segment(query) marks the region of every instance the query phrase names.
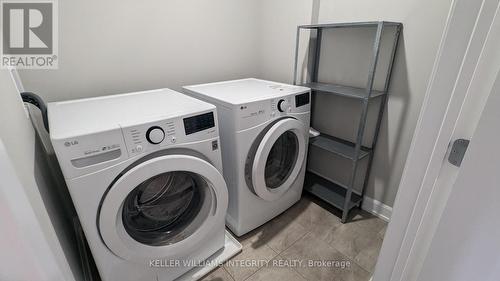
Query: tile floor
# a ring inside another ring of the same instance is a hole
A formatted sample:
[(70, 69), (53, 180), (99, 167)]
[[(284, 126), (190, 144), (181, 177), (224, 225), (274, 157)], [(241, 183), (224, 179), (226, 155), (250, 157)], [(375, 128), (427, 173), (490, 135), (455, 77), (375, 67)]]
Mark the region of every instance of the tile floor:
[[(300, 201), (284, 213), (266, 224), (238, 239), (243, 246), (243, 251), (232, 259), (207, 276), (203, 280), (231, 281), (280, 280), (294, 281), (305, 280), (366, 281), (371, 277), (382, 242), (386, 227), (386, 222), (363, 211), (354, 210), (352, 220), (346, 224), (341, 223), (339, 217), (335, 215), (339, 211), (310, 195), (305, 195)], [(317, 264), (322, 261), (338, 262), (336, 264)]]

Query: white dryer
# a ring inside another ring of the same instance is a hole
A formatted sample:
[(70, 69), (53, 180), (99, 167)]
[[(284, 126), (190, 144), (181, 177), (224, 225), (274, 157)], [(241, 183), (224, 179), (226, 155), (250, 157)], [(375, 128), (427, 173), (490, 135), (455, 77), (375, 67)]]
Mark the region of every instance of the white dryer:
[(181, 275), (222, 248), (224, 244), (224, 222), (228, 201), (227, 189), (222, 174), (222, 165), (220, 152), (216, 108), (209, 104), (168, 89), (149, 91), (62, 102), (48, 103), (48, 114), (51, 139), (85, 234), (103, 281), (142, 281), (173, 280)]
[(302, 87), (255, 79), (245, 79), (184, 87), (184, 93), (217, 105), (221, 134), (221, 143), (225, 178), (229, 192), (229, 205), (226, 223), (235, 234), (240, 236), (270, 220), (290, 207), (299, 200), (302, 192), (305, 171), (310, 119), (310, 89)]

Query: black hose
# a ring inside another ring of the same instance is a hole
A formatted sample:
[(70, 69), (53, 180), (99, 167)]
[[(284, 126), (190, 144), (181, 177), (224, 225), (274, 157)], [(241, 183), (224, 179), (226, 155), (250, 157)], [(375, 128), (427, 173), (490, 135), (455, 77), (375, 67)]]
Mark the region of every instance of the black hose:
[(47, 108), (45, 103), (42, 98), (35, 94), (31, 92), (22, 92), (21, 95), (23, 101), (34, 105), (40, 109), (42, 115), (42, 119), (44, 124), (45, 129), (49, 132), (48, 118), (47, 115)]

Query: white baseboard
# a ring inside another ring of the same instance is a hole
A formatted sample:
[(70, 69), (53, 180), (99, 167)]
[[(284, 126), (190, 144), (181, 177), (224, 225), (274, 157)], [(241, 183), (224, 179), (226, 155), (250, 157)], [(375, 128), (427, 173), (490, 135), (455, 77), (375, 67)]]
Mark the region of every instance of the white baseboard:
[(362, 209), (372, 214), (377, 216), (387, 222), (390, 220), (392, 213), (392, 207), (386, 205), (379, 201), (365, 196), (363, 199)]

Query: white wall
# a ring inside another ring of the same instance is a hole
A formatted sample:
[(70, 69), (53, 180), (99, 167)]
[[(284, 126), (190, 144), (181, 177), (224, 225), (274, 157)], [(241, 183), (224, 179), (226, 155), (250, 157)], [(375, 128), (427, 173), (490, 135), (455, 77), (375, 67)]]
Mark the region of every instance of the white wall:
[(55, 101), (161, 87), (168, 87), (179, 90), (182, 85), (220, 80), (254, 76), (256, 69), (255, 11), (254, 1), (242, 0), (212, 0), (208, 1), (194, 0), (154, 0), (148, 1), (126, 0), (86, 1), (59, 1), (59, 69), (48, 71), (22, 71), (21, 76), (26, 90), (39, 92), (47, 101)]
[[(273, 37), (273, 42), (280, 42), (283, 48), (278, 48), (274, 45), (266, 45), (259, 51), (266, 54), (266, 59), (259, 61), (259, 77), (286, 82), (292, 82), (293, 49), (295, 42), (295, 25), (308, 23), (345, 22), (379, 20), (403, 22), (404, 28), (397, 55), (387, 108), (383, 119), (378, 146), (375, 154), (374, 163), (366, 195), (392, 207), (420, 109), (451, 3), (451, 0), (434, 1), (430, 0), (381, 0), (377, 1), (365, 0), (328, 0), (304, 1), (313, 5), (313, 9), (302, 9), (303, 1), (289, 1), (278, 10), (273, 9), (275, 1), (263, 1), (260, 7), (261, 12), (272, 10), (276, 11), (260, 25), (268, 25), (285, 20), (289, 21), (288, 25), (280, 30), (272, 29), (261, 29), (261, 38)], [(366, 78), (367, 70), (352, 71), (350, 75), (345, 75), (345, 71), (335, 71), (335, 66), (321, 65), (320, 72), (329, 73), (327, 79), (342, 83), (360, 83), (357, 77)], [(354, 104), (344, 99), (330, 99), (318, 98), (319, 110), (327, 112), (326, 106), (333, 106), (335, 112), (347, 113), (350, 108), (356, 109)], [(331, 126), (337, 132), (346, 127), (344, 122), (352, 122), (354, 115), (333, 115), (329, 122), (334, 120)], [(342, 51), (343, 40), (339, 45), (332, 45), (332, 53), (322, 54), (323, 58), (336, 57), (335, 50)], [(352, 59), (352, 65), (366, 65), (363, 57)], [(309, 17), (296, 16), (290, 19), (290, 14), (295, 14), (298, 9)], [(323, 42), (333, 43), (331, 35), (324, 35)], [(358, 45), (351, 45), (352, 48), (362, 49), (357, 38)], [(349, 138), (349, 132), (340, 132), (344, 137)], [(287, 59), (282, 57), (283, 52), (287, 55)], [(329, 163), (319, 163), (324, 166)]]
[[(319, 0), (257, 0), (257, 23), (256, 21), (257, 32), (256, 36), (258, 52), (258, 74), (260, 78), (286, 82), (292, 82), (294, 62), (296, 31), (297, 25), (311, 23), (312, 17), (317, 16)], [(302, 36), (301, 45), (307, 44), (308, 40), (308, 36)], [(305, 55), (306, 47), (301, 50), (301, 58), (303, 59)]]
[[(176, 89), (189, 84), (254, 76), (261, 78), (292, 83), (296, 25), (305, 23), (380, 20), (400, 21), (405, 25), (397, 57), (387, 109), (384, 118), (367, 195), (392, 207), (424, 94), (450, 5), (451, 0), (434, 1), (430, 0), (327, 0), (252, 0), (170, 1), (154, 0), (146, 2), (127, 0), (113, 0), (93, 1), (59, 1), (59, 32), (60, 58), (58, 70), (42, 71), (22, 71), (21, 76), (27, 90), (38, 92), (48, 101), (63, 100), (160, 87), (169, 87)], [(334, 123), (327, 129), (349, 138), (350, 131), (341, 131), (347, 127), (344, 122), (353, 122), (355, 116), (343, 115), (340, 123)], [(353, 77), (363, 77), (367, 72), (354, 72), (348, 76), (343, 76), (324, 65), (321, 70), (333, 73), (332, 79), (350, 83)], [(341, 100), (321, 100), (318, 104), (334, 105), (339, 111), (351, 112), (352, 102)], [(301, 64), (305, 56), (307, 36), (302, 41)], [(351, 65), (363, 65), (361, 58)], [(317, 112), (326, 111), (324, 107), (316, 108)]]

